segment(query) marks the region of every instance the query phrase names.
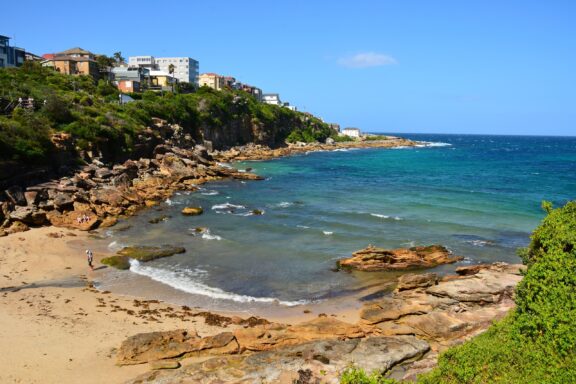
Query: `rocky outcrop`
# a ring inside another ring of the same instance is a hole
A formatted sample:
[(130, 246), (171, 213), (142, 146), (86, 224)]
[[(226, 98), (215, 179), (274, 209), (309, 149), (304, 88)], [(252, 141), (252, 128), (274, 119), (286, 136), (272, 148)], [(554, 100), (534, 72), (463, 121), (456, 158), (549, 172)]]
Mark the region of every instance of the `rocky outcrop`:
[(304, 153), (316, 151), (332, 151), (340, 149), (361, 148), (386, 148), (414, 146), (419, 143), (398, 137), (392, 137), (388, 140), (374, 141), (359, 141), (327, 143), (300, 143), (290, 144), (280, 147), (269, 147), (255, 143), (234, 147), (227, 150), (214, 151), (213, 155), (217, 160), (226, 162), (235, 161), (258, 160), (264, 160)]
[(338, 378), (345, 369), (351, 366), (357, 366), (369, 372), (374, 370), (385, 372), (407, 360), (416, 358), (427, 352), (429, 348), (428, 344), (411, 336), (395, 336), (393, 337), (372, 337), (361, 339), (327, 339), (286, 346), (269, 351), (247, 354), (214, 357), (205, 361), (191, 364), (175, 371), (150, 372), (138, 377), (129, 383), (157, 382), (206, 384), (211, 383), (234, 383), (259, 384), (263, 382), (278, 383), (338, 383)]
[(201, 207), (186, 207), (182, 209), (181, 213), (184, 215), (188, 216), (192, 216), (201, 215), (203, 212), (203, 208)]
[(354, 252), (352, 257), (338, 262), (340, 267), (348, 268), (352, 268), (365, 271), (390, 270), (404, 270), (414, 268), (428, 268), (443, 264), (453, 263), (463, 259), (461, 256), (452, 256), (450, 251), (446, 248), (440, 245), (423, 246), (407, 248), (392, 249), (392, 250), (380, 248), (369, 245), (367, 248)]
[(161, 247), (145, 246), (135, 246), (131, 247), (126, 247), (119, 251), (118, 251), (116, 255), (104, 258), (100, 261), (104, 264), (118, 269), (125, 270), (130, 268), (130, 259), (145, 262), (160, 258), (167, 257), (177, 254), (184, 253), (185, 251), (184, 247), (165, 246)]
[(122, 365), (138, 364), (163, 359), (195, 355), (234, 354), (248, 352), (266, 351), (292, 345), (299, 344), (314, 340), (335, 338), (344, 339), (364, 338), (368, 333), (359, 326), (350, 324), (331, 318), (320, 317), (311, 321), (291, 326), (277, 323), (259, 322), (254, 323), (252, 327), (240, 328), (233, 332), (224, 332), (213, 336), (201, 338), (195, 333), (184, 330), (138, 334), (129, 338), (123, 342), (117, 354), (117, 364)]
[(487, 329), (493, 321), (502, 318), (514, 305), (513, 296), (515, 287), (522, 277), (520, 272), (523, 266), (495, 262), (495, 264), (466, 267), (467, 273), (457, 276), (447, 276), (441, 279), (433, 274), (411, 275), (407, 278), (402, 277), (398, 286), (392, 295), (365, 305), (360, 314), (362, 323), (376, 327), (382, 335), (412, 335), (430, 343), (433, 352), (437, 353), (452, 345), (460, 343)]

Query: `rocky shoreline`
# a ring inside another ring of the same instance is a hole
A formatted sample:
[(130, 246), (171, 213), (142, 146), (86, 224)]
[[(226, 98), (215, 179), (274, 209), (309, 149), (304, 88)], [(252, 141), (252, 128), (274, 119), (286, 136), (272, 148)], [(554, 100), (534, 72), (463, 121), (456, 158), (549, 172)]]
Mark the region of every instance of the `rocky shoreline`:
[[(495, 264), (456, 268), (457, 275), (442, 277), (432, 273), (402, 275), (392, 295), (367, 302), (362, 309), (359, 323), (350, 324), (324, 314), (313, 320), (293, 325), (271, 322), (258, 318), (229, 318), (207, 313), (205, 318), (215, 319), (215, 323), (232, 329), (202, 337), (192, 328), (143, 333), (128, 337), (115, 354), (117, 365), (149, 363), (150, 371), (129, 382), (260, 383), (262, 376), (273, 383), (337, 383), (341, 372), (352, 364), (369, 371), (377, 370), (397, 378), (410, 379), (434, 366), (439, 352), (484, 331), (494, 320), (503, 317), (513, 306), (514, 287), (521, 280), (520, 265)], [(152, 158), (142, 158), (108, 166), (95, 159), (71, 176), (23, 188), (16, 186), (8, 188), (0, 205), (0, 236), (21, 232), (33, 227), (49, 225), (86, 231), (114, 225), (120, 217), (131, 216), (140, 210), (160, 203), (179, 190), (195, 191), (200, 184), (224, 178), (262, 180), (260, 176), (221, 164), (230, 161), (262, 160), (308, 152), (358, 148), (388, 148), (420, 145), (398, 137), (387, 140), (325, 144), (300, 144), (274, 149), (258, 145), (250, 145), (210, 153), (201, 144), (188, 148), (179, 141), (170, 141), (154, 146)], [(428, 267), (460, 260), (440, 245), (403, 250), (387, 250), (369, 247), (356, 253), (352, 259), (341, 261), (340, 265), (367, 271), (378, 269), (399, 270)], [(148, 249), (144, 259), (162, 257), (166, 250)], [(181, 315), (183, 321), (196, 315), (184, 308)], [(113, 261), (126, 268), (128, 255)], [(182, 359), (189, 361), (180, 369)]]
[(178, 126), (168, 127), (159, 122), (164, 131), (173, 130), (172, 137), (153, 148), (152, 157), (126, 161), (121, 164), (106, 165), (94, 158), (91, 163), (80, 168), (74, 174), (44, 183), (23, 187), (15, 185), (6, 189), (0, 199), (0, 236), (24, 231), (34, 227), (50, 225), (87, 231), (116, 224), (118, 218), (134, 215), (139, 210), (156, 205), (180, 190), (193, 191), (206, 182), (227, 178), (247, 180), (262, 180), (261, 176), (222, 165), (221, 162), (268, 159), (314, 151), (324, 151), (355, 148), (389, 148), (401, 146), (414, 146), (419, 143), (400, 138), (378, 141), (366, 141), (323, 144), (317, 143), (307, 144), (301, 143), (275, 149), (253, 144), (210, 153), (203, 145), (195, 145), (189, 140), (177, 139)]

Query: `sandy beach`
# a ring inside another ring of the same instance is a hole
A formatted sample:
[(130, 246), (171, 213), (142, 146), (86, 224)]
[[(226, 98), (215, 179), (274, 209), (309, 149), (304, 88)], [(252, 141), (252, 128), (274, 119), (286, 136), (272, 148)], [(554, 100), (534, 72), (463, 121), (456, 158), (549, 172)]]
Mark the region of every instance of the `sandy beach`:
[[(148, 370), (148, 365), (142, 365), (119, 367), (115, 365), (114, 351), (126, 337), (141, 332), (171, 330), (183, 328), (196, 330), (202, 336), (221, 332), (222, 328), (205, 325), (202, 317), (190, 316), (190, 312), (177, 307), (155, 302), (142, 302), (130, 297), (115, 296), (92, 288), (90, 282), (97, 271), (90, 271), (83, 251), (92, 241), (87, 233), (50, 227), (44, 227), (6, 237), (0, 238), (0, 359), (0, 383), (120, 383)], [(102, 256), (95, 253), (96, 269), (103, 267), (97, 262)]]
[[(180, 329), (195, 330), (201, 337), (223, 332), (223, 327), (207, 325), (199, 309), (191, 309), (152, 300), (113, 294), (95, 289), (92, 283), (106, 267), (98, 262), (105, 254), (94, 252), (94, 272), (87, 266), (85, 248), (98, 249), (98, 243), (87, 232), (51, 227), (44, 227), (0, 238), (0, 351), (0, 383), (121, 383), (149, 370), (148, 364), (120, 367), (115, 365), (115, 351), (126, 338), (137, 333)], [(335, 306), (333, 302), (327, 306), (308, 306), (272, 314), (268, 320), (296, 323), (317, 317), (319, 313), (333, 309), (329, 314), (353, 323), (357, 316), (357, 309)], [(239, 326), (230, 323), (225, 329), (232, 330)]]

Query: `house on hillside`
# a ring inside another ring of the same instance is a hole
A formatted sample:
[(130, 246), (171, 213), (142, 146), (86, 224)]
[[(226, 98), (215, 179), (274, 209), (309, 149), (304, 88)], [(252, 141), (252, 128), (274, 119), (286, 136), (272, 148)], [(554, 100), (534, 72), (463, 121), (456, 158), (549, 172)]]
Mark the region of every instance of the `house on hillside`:
[(19, 67), (24, 63), (25, 59), (25, 50), (21, 48), (10, 46), (9, 42), (10, 38), (6, 36), (0, 35), (0, 68), (7, 67)]
[(361, 137), (361, 133), (360, 129), (356, 128), (347, 127), (342, 130), (342, 135), (358, 138)]
[(78, 47), (76, 47), (65, 51), (53, 54), (42, 55), (45, 59), (42, 65), (52, 67), (57, 71), (64, 74), (77, 75), (86, 75), (91, 76), (95, 79), (99, 79), (100, 75), (99, 67), (95, 59), (97, 57), (91, 52)]
[[(162, 71), (169, 74), (176, 79), (180, 83), (184, 82), (192, 84), (197, 88), (199, 85), (199, 62), (193, 58), (187, 57), (160, 57), (156, 58), (153, 56), (130, 56), (128, 62), (129, 67), (143, 67), (151, 70)], [(170, 69), (174, 69), (172, 73), (170, 73)]]
[(166, 72), (158, 70), (152, 70), (149, 72), (150, 80), (150, 89), (161, 90), (173, 90), (173, 87), (178, 83), (178, 79), (170, 74)]
[(144, 87), (146, 85), (150, 84), (150, 71), (148, 68), (140, 67), (116, 67), (112, 69), (113, 82), (121, 92), (140, 92)]
[(199, 87), (205, 86), (217, 90), (222, 90), (226, 85), (224, 77), (219, 75), (215, 73), (204, 73), (199, 76)]
[(267, 94), (263, 94), (262, 97), (262, 101), (267, 104), (276, 105), (282, 105), (282, 103), (281, 101), (278, 93), (271, 93)]

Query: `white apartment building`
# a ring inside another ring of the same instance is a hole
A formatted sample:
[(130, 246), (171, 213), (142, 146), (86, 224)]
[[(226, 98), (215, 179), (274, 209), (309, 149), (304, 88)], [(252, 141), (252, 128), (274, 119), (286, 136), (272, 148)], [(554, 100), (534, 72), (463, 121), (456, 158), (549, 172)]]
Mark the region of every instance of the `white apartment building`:
[(174, 67), (173, 76), (180, 82), (186, 82), (198, 86), (199, 67), (199, 63), (198, 61), (188, 57), (160, 57), (156, 58), (152, 56), (129, 56), (129, 66), (135, 66), (148, 68), (152, 70), (157, 70), (169, 73), (169, 70), (171, 63)]
[(189, 57), (160, 57), (155, 60), (159, 70), (169, 73), (169, 66), (174, 64), (174, 71), (173, 76), (181, 82), (187, 82), (198, 86), (199, 69), (199, 62)]
[(282, 105), (282, 103), (280, 100), (279, 94), (275, 93), (273, 94), (263, 94), (262, 97), (262, 101), (267, 104), (278, 105)]

